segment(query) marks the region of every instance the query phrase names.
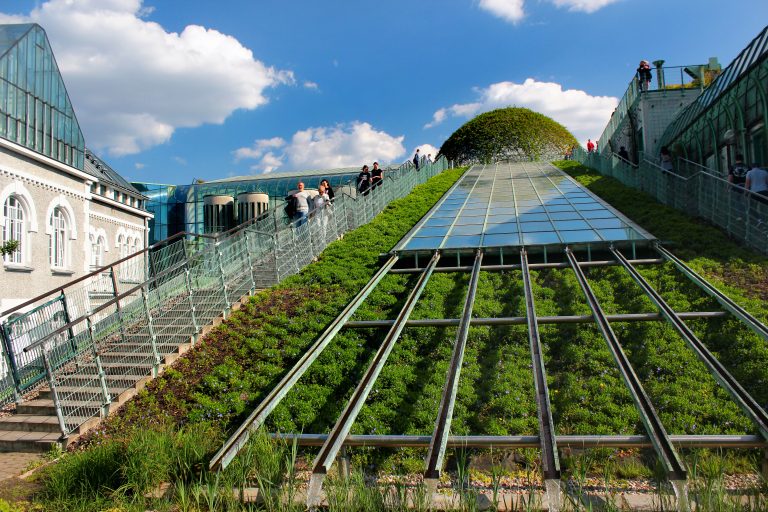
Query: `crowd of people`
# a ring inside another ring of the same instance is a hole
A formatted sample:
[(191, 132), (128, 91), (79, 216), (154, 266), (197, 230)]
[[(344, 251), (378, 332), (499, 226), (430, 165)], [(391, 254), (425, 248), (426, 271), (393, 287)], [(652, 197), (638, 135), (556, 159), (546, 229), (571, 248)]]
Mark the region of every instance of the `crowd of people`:
[[(304, 225), (310, 216), (314, 216), (318, 219), (325, 230), (332, 212), (334, 197), (334, 191), (327, 179), (322, 179), (318, 185), (317, 192), (307, 190), (303, 181), (298, 182), (296, 191), (288, 195), (285, 199), (286, 203), (285, 210), (286, 215), (294, 222), (294, 226), (298, 228)], [(359, 195), (366, 196), (384, 184), (384, 169), (380, 167), (379, 162), (374, 162), (371, 169), (367, 164), (363, 165), (355, 181), (355, 187)], [(417, 171), (425, 166), (433, 163), (431, 154), (424, 156), (420, 154), (421, 150), (417, 149), (412, 161), (414, 167)]]

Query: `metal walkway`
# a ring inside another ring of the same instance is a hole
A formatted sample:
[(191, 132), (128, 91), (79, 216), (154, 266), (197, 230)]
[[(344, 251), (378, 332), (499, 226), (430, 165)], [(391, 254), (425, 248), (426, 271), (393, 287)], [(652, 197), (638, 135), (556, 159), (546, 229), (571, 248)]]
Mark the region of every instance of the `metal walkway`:
[[(436, 486), (448, 447), (507, 447), (538, 446), (541, 451), (542, 468), (550, 509), (557, 509), (562, 502), (558, 446), (652, 446), (677, 494), (679, 508), (687, 508), (686, 482), (687, 471), (677, 451), (680, 446), (768, 447), (768, 416), (685, 324), (686, 319), (734, 316), (767, 341), (768, 329), (675, 257), (646, 232), (548, 164), (523, 163), (473, 167), (394, 248), (388, 261), (229, 439), (209, 464), (212, 469), (227, 467), (250, 436), (260, 426), (342, 328), (386, 328), (390, 329), (343, 411), (328, 434), (282, 434), (304, 445), (322, 445), (313, 465), (307, 505), (314, 508), (321, 503), (324, 478), (344, 446), (395, 447), (420, 446), (428, 448), (424, 478), (428, 485)], [(670, 323), (755, 425), (761, 436), (669, 436), (613, 331), (611, 322), (665, 321)], [(553, 422), (538, 326), (543, 324), (595, 322), (604, 339), (633, 400), (646, 436), (557, 436)], [(527, 324), (538, 414), (539, 436), (450, 436), (450, 428), (469, 326)], [(458, 326), (432, 436), (350, 436), (351, 427), (401, 333), (408, 326)], [(531, 269), (571, 268), (591, 310), (592, 316), (537, 317), (529, 274)], [(606, 315), (583, 272), (587, 268), (608, 265), (622, 267), (637, 283), (659, 311), (640, 314)], [(479, 273), (521, 270), (526, 308), (526, 317), (471, 318)], [(637, 270), (636, 266), (660, 264), (670, 260), (684, 275), (723, 305), (724, 311), (675, 312)], [(461, 318), (451, 319), (408, 320), (429, 279), (436, 272), (470, 272)], [(400, 313), (393, 320), (349, 321), (352, 316), (387, 273), (420, 273)], [(592, 223), (592, 218), (609, 219), (622, 227), (601, 227)], [(492, 212), (507, 208), (504, 220), (492, 220)], [(545, 238), (527, 238), (525, 233), (547, 233)], [(555, 219), (551, 214), (568, 211), (569, 218)], [(595, 211), (609, 212), (611, 216), (588, 217)], [(540, 227), (547, 222), (546, 231), (530, 231), (528, 226)], [(504, 226), (506, 239), (498, 237), (498, 226)], [(499, 195), (499, 178), (507, 182)], [(471, 235), (461, 228), (476, 225)], [(638, 250), (653, 257), (636, 258)], [(592, 259), (593, 254), (607, 255), (607, 259)], [(461, 222), (473, 216), (478, 220)], [(538, 261), (528, 261), (534, 254)]]

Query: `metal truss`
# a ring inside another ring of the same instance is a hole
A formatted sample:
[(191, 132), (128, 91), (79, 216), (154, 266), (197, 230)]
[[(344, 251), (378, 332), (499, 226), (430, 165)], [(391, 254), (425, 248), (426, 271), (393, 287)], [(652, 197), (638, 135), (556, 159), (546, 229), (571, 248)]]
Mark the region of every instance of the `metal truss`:
[[(537, 447), (541, 450), (542, 471), (551, 509), (558, 509), (562, 499), (558, 453), (559, 447), (652, 447), (678, 496), (678, 506), (687, 507), (686, 483), (687, 472), (676, 450), (697, 447), (739, 448), (768, 448), (768, 417), (764, 411), (685, 324), (684, 320), (733, 316), (765, 339), (768, 328), (740, 307), (659, 244), (654, 249), (661, 258), (629, 260), (618, 249), (610, 248), (611, 260), (580, 261), (572, 249), (566, 246), (562, 263), (531, 263), (525, 246), (519, 250), (520, 264), (483, 266), (483, 250), (477, 249), (473, 266), (440, 267), (441, 251), (433, 251), (426, 266), (395, 269), (399, 256), (392, 256), (233, 435), (211, 461), (211, 469), (225, 468), (247, 441), (249, 433), (263, 424), (269, 414), (342, 328), (367, 329), (387, 328), (388, 332), (336, 423), (328, 434), (271, 434), (275, 437), (294, 441), (301, 446), (321, 446), (313, 467), (307, 503), (312, 509), (321, 503), (323, 480), (344, 446), (389, 447), (420, 447), (428, 449), (424, 478), (428, 485), (435, 485), (439, 479), (447, 450), (451, 448), (512, 448)], [(611, 322), (668, 321), (758, 428), (760, 436), (703, 435), (697, 436), (668, 434), (611, 326)], [(605, 340), (636, 407), (646, 435), (557, 435), (551, 412), (544, 360), (538, 326), (543, 324), (586, 323), (595, 322)], [(534, 436), (450, 436), (451, 423), (470, 325), (527, 325), (540, 433)], [(458, 327), (432, 436), (394, 435), (350, 435), (352, 426), (404, 328), (425, 326)], [(587, 315), (537, 317), (530, 270), (544, 268), (571, 268), (593, 314)], [(606, 315), (583, 272), (587, 267), (617, 265), (625, 269), (657, 308), (658, 312)], [(669, 260), (689, 279), (721, 304), (725, 311), (675, 312), (634, 267), (638, 264), (659, 264)], [(526, 317), (471, 318), (480, 272), (513, 270), (521, 272), (525, 297)], [(442, 269), (452, 272), (472, 272), (460, 319), (409, 320), (410, 316), (431, 276)], [(420, 274), (399, 314), (394, 320), (350, 321), (352, 315), (387, 273), (416, 273)]]

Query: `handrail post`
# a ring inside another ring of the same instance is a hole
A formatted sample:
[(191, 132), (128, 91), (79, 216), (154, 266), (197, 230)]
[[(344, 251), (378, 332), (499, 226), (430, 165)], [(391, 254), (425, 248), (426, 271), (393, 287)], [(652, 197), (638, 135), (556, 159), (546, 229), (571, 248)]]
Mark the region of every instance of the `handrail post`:
[(41, 348), (42, 356), (45, 370), (49, 385), (54, 406), (60, 429), (62, 433), (61, 439), (64, 440), (68, 438), (69, 431), (66, 425), (60, 399), (56, 387), (55, 380), (48, 355), (48, 350), (45, 343)]
[(22, 402), (21, 388), (21, 384), (18, 372), (18, 368), (12, 348), (13, 346), (11, 342), (10, 335), (7, 324), (3, 321), (0, 325), (0, 340), (3, 346), (3, 350), (6, 355), (13, 383), (14, 402), (18, 404)]
[(101, 417), (107, 417), (109, 410), (109, 406), (111, 403), (111, 396), (108, 390), (104, 371), (102, 365), (99, 352), (97, 348), (92, 320), (89, 315), (86, 319), (86, 324), (92, 351), (97, 369), (103, 398)]
[(254, 294), (256, 290), (256, 284), (254, 272), (254, 267), (253, 262), (251, 257), (250, 244), (249, 234), (247, 228), (244, 233), (245, 245), (245, 253), (246, 259), (249, 269), (249, 273), (251, 280), (251, 284), (250, 295)]
[(197, 334), (200, 329), (196, 317), (196, 310), (194, 302), (192, 286), (191, 282), (190, 271), (188, 261), (187, 263), (187, 267), (185, 270), (185, 282), (187, 290), (187, 294), (190, 308), (190, 312), (191, 318), (195, 332), (195, 335), (192, 336), (192, 343), (194, 344)]
[[(60, 294), (64, 316), (65, 324), (69, 324), (72, 320), (68, 309), (66, 296), (63, 289)], [(73, 352), (73, 354), (77, 354), (77, 348), (73, 329), (71, 326), (68, 330), (70, 346)]]
[(161, 360), (157, 347), (157, 340), (149, 304), (146, 291), (143, 286), (141, 289), (141, 293), (144, 310), (150, 335), (150, 342), (154, 359), (153, 372), (153, 378), (158, 376)]
[(111, 279), (113, 290), (113, 296), (115, 299), (115, 303), (117, 312), (119, 327), (120, 331), (121, 343), (125, 343), (126, 339), (125, 334), (125, 327), (123, 319), (122, 308), (120, 304), (119, 296), (119, 292), (115, 269), (113, 265), (110, 268)]
[(223, 264), (223, 255), (219, 247), (219, 243), (218, 240), (215, 244), (215, 248), (217, 259), (218, 266), (222, 288), (224, 301), (225, 303), (224, 308), (222, 312), (222, 316), (226, 317), (227, 310), (231, 307), (231, 303), (229, 297)]

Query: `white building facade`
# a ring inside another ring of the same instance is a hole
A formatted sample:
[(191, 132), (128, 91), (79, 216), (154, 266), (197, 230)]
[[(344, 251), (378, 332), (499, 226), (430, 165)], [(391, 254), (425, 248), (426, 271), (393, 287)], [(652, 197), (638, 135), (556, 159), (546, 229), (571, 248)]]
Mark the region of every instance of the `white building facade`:
[(43, 29), (36, 24), (0, 25), (0, 210), (1, 244), (11, 241), (18, 241), (18, 249), (3, 257), (0, 279), (0, 316), (28, 300), (121, 259), (146, 247), (148, 238), (148, 220), (153, 216), (144, 209), (145, 197), (106, 164), (88, 151)]

